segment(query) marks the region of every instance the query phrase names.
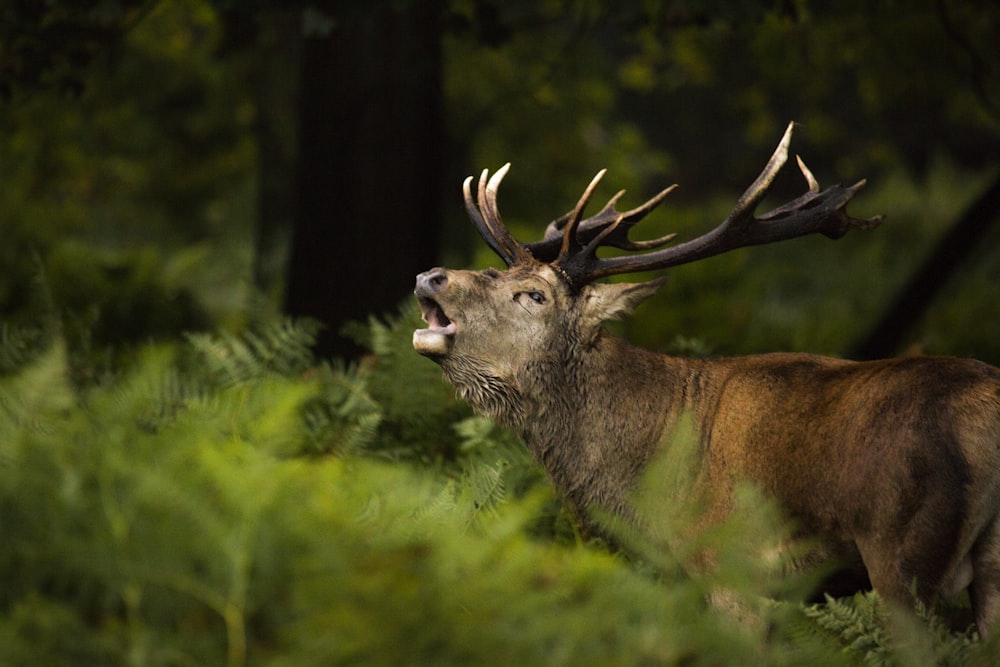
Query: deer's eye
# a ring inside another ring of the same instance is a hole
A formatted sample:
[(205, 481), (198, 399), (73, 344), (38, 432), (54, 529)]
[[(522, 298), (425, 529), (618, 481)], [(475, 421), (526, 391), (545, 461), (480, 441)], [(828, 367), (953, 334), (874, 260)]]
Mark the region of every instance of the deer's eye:
[(517, 303), (524, 297), (526, 297), (537, 304), (542, 304), (546, 303), (547, 299), (544, 293), (536, 291), (524, 291), (514, 293), (514, 299)]
[(534, 291), (526, 293), (529, 298), (533, 301), (538, 304), (543, 304), (546, 300), (544, 294), (537, 292)]

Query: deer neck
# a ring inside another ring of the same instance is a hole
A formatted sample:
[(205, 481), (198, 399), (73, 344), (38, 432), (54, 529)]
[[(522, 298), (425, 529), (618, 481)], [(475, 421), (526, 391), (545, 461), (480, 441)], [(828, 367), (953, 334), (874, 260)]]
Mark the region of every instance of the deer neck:
[(574, 349), (568, 354), (526, 369), (517, 383), (522, 409), (518, 424), (512, 425), (564, 495), (579, 508), (597, 506), (614, 511), (626, 511), (629, 492), (662, 440), (664, 432), (683, 407), (684, 362), (634, 347), (608, 334), (602, 334), (593, 345)]
[(560, 491), (579, 511), (585, 522), (588, 508), (598, 507), (622, 514), (627, 512), (629, 496), (637, 478), (664, 439), (664, 435), (685, 408), (691, 407), (688, 392), (691, 361), (647, 352), (603, 331), (593, 343), (572, 345), (523, 367), (512, 377), (498, 377), (483, 373), (483, 366), (470, 359), (449, 360), (442, 365), (446, 377), (476, 412), (517, 433)]

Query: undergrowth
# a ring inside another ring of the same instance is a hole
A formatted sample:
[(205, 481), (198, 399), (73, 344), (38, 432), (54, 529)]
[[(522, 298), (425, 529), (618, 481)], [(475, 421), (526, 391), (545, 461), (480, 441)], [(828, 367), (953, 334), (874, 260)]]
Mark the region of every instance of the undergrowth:
[[(690, 577), (683, 573), (684, 548), (668, 556), (651, 540), (632, 539), (628, 557), (581, 537), (542, 474), (512, 435), (469, 413), (440, 378), (438, 368), (408, 348), (415, 314), (408, 307), (395, 323), (371, 321), (365, 330), (372, 354), (353, 366), (317, 362), (308, 351), (316, 330), (309, 322), (276, 321), (239, 334), (191, 335), (181, 343), (149, 346), (134, 354), (124, 370), (97, 374), (80, 368), (58, 336), (3, 329), (0, 360), (0, 664), (207, 665), (428, 664), (455, 665), (986, 664), (997, 645), (982, 646), (968, 633), (952, 632), (933, 614), (887, 610), (874, 594), (803, 607), (787, 589), (778, 601), (764, 602), (776, 591), (765, 567), (745, 568), (749, 543), (779, 537), (769, 514), (750, 511), (709, 538), (722, 558), (714, 578)], [(756, 614), (752, 620), (706, 602), (722, 586)], [(685, 514), (680, 510), (658, 527), (675, 537), (684, 531)], [(27, 352), (39, 340), (49, 341), (43, 351)]]

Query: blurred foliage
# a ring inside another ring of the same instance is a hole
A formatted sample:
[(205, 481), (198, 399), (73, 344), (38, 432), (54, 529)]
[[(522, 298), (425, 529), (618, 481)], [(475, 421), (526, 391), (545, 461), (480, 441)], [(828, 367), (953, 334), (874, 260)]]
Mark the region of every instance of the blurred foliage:
[[(581, 169), (585, 178), (592, 172), (591, 162), (610, 167), (631, 154), (632, 170), (619, 174), (624, 182), (645, 185), (665, 164), (685, 175), (686, 188), (730, 193), (729, 181), (745, 183), (743, 155), (752, 148), (769, 149), (790, 119), (803, 124), (805, 145), (819, 150), (816, 175), (859, 173), (901, 164), (920, 169), (943, 152), (970, 166), (994, 166), (1000, 127), (1000, 77), (995, 36), (1000, 13), (986, 3), (860, 1), (835, 3), (815, 1), (761, 3), (723, 2), (566, 0), (531, 5), (468, 0), (451, 4), (453, 14), (461, 18), (448, 46), (457, 57), (448, 60), (449, 94), (463, 102), (454, 109), (455, 136), (474, 141), (473, 160), (493, 164), (492, 150), (515, 147), (532, 152), (531, 169), (548, 168), (539, 188), (567, 169)], [(632, 129), (654, 148), (652, 161), (633, 140)], [(482, 31), (494, 36), (483, 48)]]
[[(534, 239), (547, 221), (569, 209), (594, 171), (610, 168), (598, 198), (627, 186), (626, 205), (676, 180), (682, 185), (635, 235), (677, 231), (686, 238), (715, 226), (762, 166), (788, 119), (801, 122), (793, 143), (823, 183), (867, 177), (870, 184), (851, 206), (856, 215), (888, 214), (881, 229), (830, 243), (818, 238), (744, 251), (671, 271), (671, 281), (624, 331), (645, 346), (670, 350), (679, 339), (697, 339), (717, 354), (790, 349), (842, 354), (868, 329), (948, 226), (1000, 170), (996, 25), (1000, 12), (989, 3), (921, 2), (728, 2), (553, 0), (542, 3), (451, 0), (445, 10), (445, 99), (451, 145), (446, 265), (461, 265), (496, 264), (465, 218), (457, 188), (465, 174), (513, 161), (500, 206), (517, 235)], [(162, 339), (215, 322), (235, 325), (281, 306), (250, 296), (258, 189), (255, 39), (274, 39), (266, 30), (272, 4), (164, 0), (159, 2), (7, 3), (0, 39), (0, 75), (12, 92), (0, 108), (4, 244), (0, 251), (0, 317), (11, 326), (37, 322), (38, 291), (65, 317), (71, 349), (94, 349), (153, 338)], [(948, 286), (909, 341), (913, 348), (1000, 361), (996, 332), (1000, 243), (996, 231)], [(801, 192), (801, 179), (790, 172), (778, 179), (774, 200)], [(368, 10), (364, 2), (342, 6), (344, 24)], [(329, 18), (319, 4), (308, 12), (308, 26)], [(58, 82), (71, 74), (76, 95), (66, 97)], [(256, 248), (265, 262), (273, 249)]]
[(110, 0), (74, 2), (63, 1), (35, 2), (28, 0), (9, 0), (0, 11), (0, 98), (9, 99), (24, 90), (53, 89), (62, 94), (77, 95), (84, 89), (83, 79), (85, 71), (102, 52), (117, 45), (124, 30), (138, 22), (152, 4), (146, 0)]
[[(953, 633), (940, 617), (935, 616), (918, 601), (915, 616), (895, 614), (876, 593), (857, 593), (853, 598), (837, 600), (827, 597), (824, 604), (817, 604), (804, 608), (805, 615), (816, 622), (822, 632), (837, 638), (844, 647), (845, 652), (869, 665), (890, 665), (921, 661), (936, 665), (961, 665), (980, 662), (986, 658), (984, 653), (976, 651), (976, 636), (968, 630), (964, 633)], [(909, 638), (902, 642), (894, 641), (892, 637), (904, 635)]]
[[(691, 579), (678, 567), (695, 549), (663, 550), (679, 534), (687, 534), (698, 505), (682, 502), (669, 518), (657, 511), (664, 493), (678, 495), (678, 474), (650, 478), (642, 503), (658, 518), (655, 540), (635, 544), (639, 557), (626, 558), (551, 528), (552, 490), (541, 476), (525, 477), (524, 451), (482, 419), (466, 420), (440, 438), (447, 456), (428, 466), (424, 444), (378, 442), (396, 437), (391, 421), (406, 418), (402, 411), (372, 399), (391, 381), (426, 397), (412, 405), (436, 404), (444, 381), (402, 376), (399, 357), (376, 355), (353, 369), (313, 363), (307, 351), (315, 326), (279, 320), (242, 335), (201, 335), (184, 344), (144, 346), (127, 372), (82, 386), (72, 384), (65, 346), (59, 342), (0, 382), (0, 618), (0, 659), (4, 664), (259, 665), (345, 664), (735, 664), (985, 664), (996, 647), (944, 629), (937, 617), (880, 609), (872, 596), (804, 608), (793, 601), (764, 603), (760, 595), (798, 592), (795, 581), (775, 587), (774, 564), (745, 569), (748, 550), (766, 551), (782, 535), (767, 504), (748, 494), (738, 519), (701, 538), (719, 554), (719, 571)], [(373, 326), (372, 336), (407, 341), (411, 323), (406, 318)], [(718, 607), (705, 602), (720, 587), (737, 606)], [(858, 650), (862, 638), (878, 652)]]
[(4, 155), (0, 185), (5, 242), (0, 250), (0, 318), (19, 325), (37, 320), (38, 291), (67, 320), (87, 321), (82, 331), (70, 331), (74, 349), (82, 336), (101, 346), (175, 337), (182, 331), (234, 316), (246, 306), (254, 180), (253, 109), (240, 83), (238, 66), (215, 58), (221, 32), (218, 18), (206, 4), (193, 2), (157, 3), (115, 45), (116, 58), (91, 67), (77, 98), (66, 98), (51, 90), (19, 95), (0, 108), (0, 154)]

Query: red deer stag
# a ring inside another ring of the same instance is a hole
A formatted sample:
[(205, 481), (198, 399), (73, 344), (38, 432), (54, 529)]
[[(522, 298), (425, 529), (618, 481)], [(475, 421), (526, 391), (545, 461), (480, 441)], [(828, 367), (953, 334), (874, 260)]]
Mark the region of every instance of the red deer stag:
[[(606, 332), (603, 321), (624, 317), (661, 285), (662, 279), (637, 284), (594, 282), (606, 276), (671, 267), (739, 248), (817, 233), (836, 239), (852, 229), (874, 228), (882, 218), (850, 218), (844, 207), (865, 182), (822, 189), (799, 159), (809, 192), (759, 217), (754, 213), (786, 160), (791, 124), (769, 162), (723, 223), (700, 238), (669, 247), (674, 234), (650, 241), (630, 241), (628, 230), (664, 199), (672, 187), (626, 213), (615, 210), (620, 191), (596, 215), (583, 219), (583, 211), (604, 172), (595, 177), (571, 212), (552, 222), (540, 242), (518, 243), (504, 227), (495, 199), (508, 165), (490, 177), (483, 171), (475, 201), (467, 178), (463, 188), (467, 211), (485, 241), (508, 264), (508, 271), (433, 269), (417, 276), (415, 293), (428, 327), (414, 332), (414, 349), (439, 363), (447, 379), (476, 411), (517, 432), (589, 529), (598, 530), (591, 517), (597, 508), (634, 522), (629, 499), (649, 462), (670, 443), (670, 431), (683, 414), (691, 414), (698, 443), (695, 484), (712, 499), (708, 513), (718, 519), (727, 512), (736, 481), (747, 480), (778, 500), (802, 535), (810, 537), (823, 553), (854, 564), (887, 599), (909, 604), (914, 590), (925, 604), (969, 588), (977, 628), (984, 636), (1000, 611), (1000, 370), (975, 360), (918, 356), (861, 363), (800, 353), (777, 353), (718, 359), (681, 359), (636, 348)], [(645, 253), (599, 258), (602, 245)]]

